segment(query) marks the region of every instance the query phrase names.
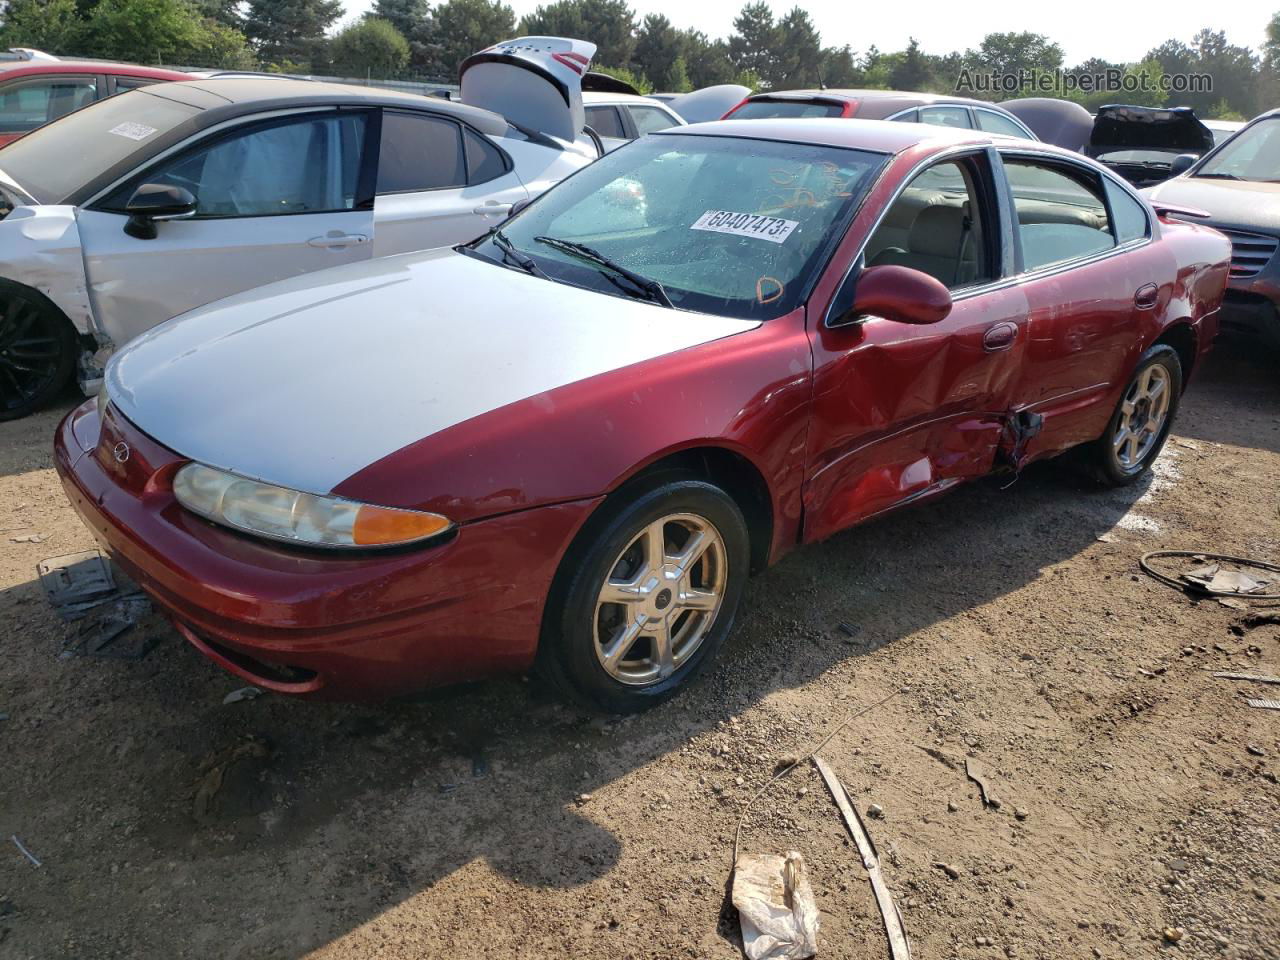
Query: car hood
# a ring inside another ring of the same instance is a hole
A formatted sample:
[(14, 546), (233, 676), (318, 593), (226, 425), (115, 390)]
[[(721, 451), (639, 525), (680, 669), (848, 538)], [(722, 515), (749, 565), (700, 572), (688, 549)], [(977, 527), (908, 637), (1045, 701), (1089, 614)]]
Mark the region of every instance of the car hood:
[(124, 348), (111, 361), (106, 376), (108, 395), (117, 409), (145, 433), (183, 456), (249, 477), (323, 495), (361, 469), (402, 448), (469, 419), (575, 382), (754, 328), (758, 323), (670, 309), (557, 283), (444, 249), (371, 261), (298, 277), (208, 305), (153, 329)]
[(1184, 176), (1167, 181), (1145, 192), (1151, 199), (1173, 204), (1203, 209), (1211, 214), (1209, 222), (1226, 226), (1261, 229), (1270, 233), (1280, 232), (1280, 203), (1275, 202), (1280, 195), (1280, 183), (1270, 183), (1208, 179)]
[(1101, 107), (1096, 115), (1086, 150), (1088, 156), (1096, 158), (1112, 152), (1127, 151), (1159, 151), (1174, 154), (1187, 153), (1202, 154), (1213, 148), (1213, 135), (1189, 108), (1161, 108), (1110, 105)]

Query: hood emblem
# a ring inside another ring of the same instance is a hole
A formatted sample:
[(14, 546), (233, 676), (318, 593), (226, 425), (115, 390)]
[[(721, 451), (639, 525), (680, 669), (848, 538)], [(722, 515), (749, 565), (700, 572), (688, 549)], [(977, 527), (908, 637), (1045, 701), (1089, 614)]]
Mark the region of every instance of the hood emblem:
[(130, 447), (123, 441), (119, 441), (113, 449), (113, 457), (117, 463), (122, 464), (129, 460), (131, 452)]

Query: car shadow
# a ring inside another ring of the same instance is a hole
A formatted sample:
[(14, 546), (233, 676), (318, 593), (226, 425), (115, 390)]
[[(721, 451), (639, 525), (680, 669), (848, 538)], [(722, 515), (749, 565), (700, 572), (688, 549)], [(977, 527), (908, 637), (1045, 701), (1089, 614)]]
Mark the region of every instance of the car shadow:
[[(1, 826), (42, 844), (72, 890), (102, 883), (112, 836), (124, 830), (131, 862), (164, 865), (165, 878), (130, 870), (111, 877), (115, 900), (124, 904), (165, 898), (164, 923), (128, 948), (129, 956), (166, 956), (171, 943), (222, 945), (217, 954), (301, 957), (481, 859), (519, 885), (570, 889), (607, 875), (621, 859), (622, 843), (581, 798), (671, 753), (777, 691), (806, 684), (830, 669), (1035, 581), (1047, 567), (1088, 549), (1129, 512), (1148, 484), (1102, 492), (1057, 461), (1033, 466), (1015, 481), (993, 478), (798, 551), (750, 583), (739, 622), (708, 676), (681, 697), (646, 714), (622, 719), (590, 715), (562, 703), (534, 681), (508, 678), (375, 705), (316, 704), (268, 696), (224, 706), (223, 696), (241, 684), (206, 661), (154, 615), (139, 626), (163, 642), (137, 663), (79, 660), (56, 665), (57, 649), (39, 649), (33, 676), (53, 675), (50, 689), (31, 683), (4, 692), (14, 718), (52, 697), (71, 700), (58, 714), (84, 732), (69, 756), (47, 756), (40, 728), (19, 723), (2, 735), (21, 759)], [(22, 617), (42, 634), (58, 635), (35, 583), (0, 592), (0, 620)], [(12, 935), (20, 954), (27, 937), (73, 937), (91, 913), (58, 915), (55, 926), (17, 925)], [(300, 900), (313, 900), (328, 922), (301, 928), (290, 919)], [(260, 884), (241, 882), (247, 873), (276, 877), (288, 893), (263, 904)], [(228, 922), (252, 915), (256, 926), (237, 932), (242, 953), (224, 943)], [(858, 703), (883, 696), (892, 682), (869, 677), (865, 690), (850, 691)], [(104, 820), (85, 823), (85, 810), (102, 810)]]

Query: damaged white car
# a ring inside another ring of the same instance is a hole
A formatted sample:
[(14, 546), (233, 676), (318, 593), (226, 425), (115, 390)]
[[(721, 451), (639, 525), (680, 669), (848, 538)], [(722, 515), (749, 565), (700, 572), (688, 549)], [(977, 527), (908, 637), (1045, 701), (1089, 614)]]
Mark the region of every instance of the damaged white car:
[(481, 51), (462, 64), (462, 103), (368, 88), (246, 76), (149, 86), (94, 104), (25, 136), (0, 153), (0, 421), (24, 416), (55, 397), (76, 369), (85, 391), (96, 389), (104, 360), (115, 348), (163, 321), (206, 303), (276, 280), (341, 264), (471, 240), (500, 224), (511, 210), (601, 155), (599, 144), (585, 135), (580, 80), (596, 50), (590, 43), (556, 38), (522, 38)]

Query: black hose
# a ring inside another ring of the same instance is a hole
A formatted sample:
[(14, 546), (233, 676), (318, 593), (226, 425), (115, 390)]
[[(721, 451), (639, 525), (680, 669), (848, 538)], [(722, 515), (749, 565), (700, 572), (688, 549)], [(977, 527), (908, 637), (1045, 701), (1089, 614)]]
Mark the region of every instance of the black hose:
[(1202, 595), (1240, 597), (1252, 600), (1280, 600), (1280, 593), (1264, 594), (1214, 590), (1169, 576), (1154, 569), (1149, 562), (1152, 558), (1163, 557), (1188, 557), (1206, 561), (1224, 561), (1243, 566), (1280, 573), (1280, 565), (1273, 564), (1253, 559), (1195, 551), (1184, 551), (1166, 550), (1146, 553), (1140, 559), (1139, 564), (1142, 571), (1154, 579), (1168, 586), (1186, 591), (1190, 590)]

